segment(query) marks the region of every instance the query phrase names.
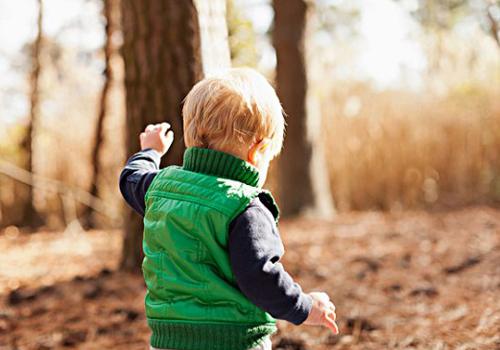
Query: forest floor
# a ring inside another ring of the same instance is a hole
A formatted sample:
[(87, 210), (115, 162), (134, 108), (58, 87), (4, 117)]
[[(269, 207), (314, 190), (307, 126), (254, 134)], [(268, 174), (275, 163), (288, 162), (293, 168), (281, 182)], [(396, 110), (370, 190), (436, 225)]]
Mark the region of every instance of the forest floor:
[[(325, 329), (279, 323), (279, 331), (273, 338), (274, 349), (300, 350), (347, 349), (500, 349), (500, 210), (486, 207), (473, 207), (452, 211), (430, 213), (417, 211), (394, 214), (372, 213), (342, 213), (329, 222), (306, 219), (283, 221), (280, 226), (286, 249), (284, 265), (307, 291), (328, 291), (336, 305), (341, 335), (335, 336)], [(117, 271), (121, 244), (121, 233), (117, 231), (91, 231), (83, 233), (44, 233), (24, 234), (10, 228), (0, 233), (0, 349), (147, 349), (149, 331), (146, 325), (143, 306), (144, 284), (141, 276)]]

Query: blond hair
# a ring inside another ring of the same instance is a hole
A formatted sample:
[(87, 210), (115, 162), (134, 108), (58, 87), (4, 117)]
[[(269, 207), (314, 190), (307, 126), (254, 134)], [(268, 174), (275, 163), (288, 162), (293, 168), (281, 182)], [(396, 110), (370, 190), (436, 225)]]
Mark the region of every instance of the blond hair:
[(280, 152), (283, 142), (285, 122), (281, 105), (274, 89), (264, 77), (253, 69), (245, 68), (230, 69), (219, 75), (206, 78), (196, 84), (186, 96), (183, 108), (184, 140), (187, 147), (193, 147), (211, 148), (219, 150), (227, 150), (237, 146), (249, 145), (267, 138), (271, 140), (270, 144), (274, 156)]

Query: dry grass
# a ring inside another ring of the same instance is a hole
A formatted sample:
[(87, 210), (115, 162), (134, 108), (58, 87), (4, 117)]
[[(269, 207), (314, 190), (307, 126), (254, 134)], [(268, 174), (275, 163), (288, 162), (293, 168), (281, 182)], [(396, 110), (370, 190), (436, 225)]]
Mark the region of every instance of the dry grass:
[(438, 205), (461, 205), (476, 202), (494, 203), (500, 199), (500, 104), (497, 91), (470, 87), (463, 87), (442, 98), (403, 92), (375, 92), (361, 85), (334, 91), (323, 106), (323, 113), (326, 125), (324, 134), (327, 147), (328, 161), (331, 177), (331, 184), (338, 207), (343, 210), (383, 209), (390, 210), (412, 207), (430, 207)]

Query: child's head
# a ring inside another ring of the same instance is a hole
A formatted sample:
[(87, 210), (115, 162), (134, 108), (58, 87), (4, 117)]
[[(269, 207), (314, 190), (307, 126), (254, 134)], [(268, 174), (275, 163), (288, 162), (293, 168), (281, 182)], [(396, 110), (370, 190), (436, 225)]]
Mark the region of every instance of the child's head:
[(283, 142), (285, 122), (281, 105), (275, 91), (265, 78), (254, 70), (247, 68), (237, 68), (228, 70), (222, 74), (206, 78), (195, 85), (186, 97), (183, 109), (184, 127), (184, 139), (187, 147), (196, 147), (209, 148), (233, 154), (249, 162), (259, 168), (261, 174), (261, 178), (265, 179), (269, 162), (280, 152)]

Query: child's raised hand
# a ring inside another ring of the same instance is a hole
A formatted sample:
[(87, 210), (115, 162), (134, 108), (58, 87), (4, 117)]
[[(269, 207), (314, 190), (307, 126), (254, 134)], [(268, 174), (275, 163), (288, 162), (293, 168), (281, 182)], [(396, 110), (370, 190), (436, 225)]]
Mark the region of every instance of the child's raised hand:
[(329, 296), (325, 293), (319, 292), (313, 292), (308, 294), (313, 298), (312, 308), (310, 313), (304, 324), (308, 325), (319, 326), (324, 326), (330, 328), (335, 335), (339, 333), (338, 327), (335, 321), (336, 319), (335, 306), (330, 300)]
[(141, 149), (151, 148), (159, 152), (163, 156), (169, 149), (172, 144), (174, 139), (174, 135), (172, 130), (169, 130), (170, 124), (164, 122), (159, 124), (151, 124), (146, 127), (144, 132), (140, 133), (140, 141)]

